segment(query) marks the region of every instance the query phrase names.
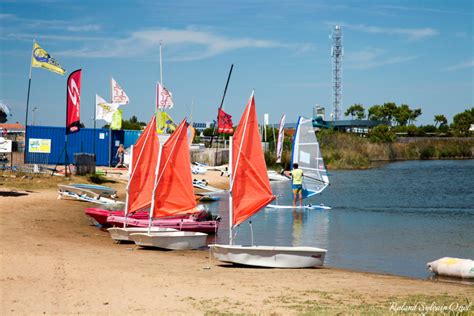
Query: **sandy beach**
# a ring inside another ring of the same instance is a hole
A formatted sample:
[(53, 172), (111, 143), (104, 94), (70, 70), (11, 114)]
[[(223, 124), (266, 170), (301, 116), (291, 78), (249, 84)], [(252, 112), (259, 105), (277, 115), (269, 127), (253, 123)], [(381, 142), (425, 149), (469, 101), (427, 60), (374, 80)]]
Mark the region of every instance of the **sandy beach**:
[[(415, 308), (417, 313), (434, 311), (438, 308), (463, 309), (473, 310), (474, 287), (469, 285), (342, 270), (330, 267), (296, 270), (245, 268), (226, 265), (209, 259), (209, 252), (205, 250), (187, 251), (170, 251), (146, 250), (131, 244), (114, 244), (107, 233), (90, 224), (83, 212), (88, 203), (57, 199), (56, 184), (69, 182), (59, 177), (26, 179), (5, 177), (0, 178), (1, 264), (0, 279), (1, 314), (197, 314), (253, 314), (278, 315), (330, 313), (355, 314), (402, 312)], [(216, 172), (203, 177), (212, 185), (223, 187), (226, 179)], [(117, 176), (117, 183), (106, 184), (118, 189), (123, 199), (124, 179)], [(84, 181), (83, 179), (74, 179), (70, 182)]]

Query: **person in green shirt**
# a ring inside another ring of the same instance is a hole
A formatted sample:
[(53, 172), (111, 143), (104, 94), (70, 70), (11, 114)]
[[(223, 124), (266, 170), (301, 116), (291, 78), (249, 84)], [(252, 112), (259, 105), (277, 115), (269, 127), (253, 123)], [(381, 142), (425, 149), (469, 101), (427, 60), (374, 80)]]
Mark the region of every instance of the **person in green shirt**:
[(304, 175), (302, 170), (298, 169), (298, 165), (299, 164), (295, 163), (293, 165), (293, 169), (290, 173), (290, 174), (292, 178), (292, 187), (294, 200), (292, 205), (296, 206), (297, 201), (297, 197), (299, 196), (300, 206), (302, 206), (302, 184)]

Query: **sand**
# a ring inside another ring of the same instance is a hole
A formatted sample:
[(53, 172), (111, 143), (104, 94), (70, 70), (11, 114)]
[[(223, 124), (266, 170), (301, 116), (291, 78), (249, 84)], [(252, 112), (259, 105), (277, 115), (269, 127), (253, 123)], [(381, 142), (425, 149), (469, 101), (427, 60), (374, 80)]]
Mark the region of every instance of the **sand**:
[[(329, 267), (296, 270), (245, 268), (222, 264), (209, 259), (207, 251), (170, 251), (146, 250), (130, 244), (114, 244), (106, 232), (90, 225), (83, 212), (88, 203), (57, 199), (55, 184), (66, 182), (61, 179), (20, 179), (0, 178), (0, 280), (1, 314), (191, 314), (221, 314), (225, 313), (279, 315), (335, 313), (350, 314), (385, 313), (414, 306), (419, 309), (440, 306), (465, 306), (473, 311), (474, 286), (342, 270)], [(110, 184), (119, 189), (123, 196), (124, 182)], [(217, 174), (207, 176), (207, 181), (221, 176)], [(213, 179), (212, 184), (223, 186)], [(29, 186), (29, 191), (18, 190)]]

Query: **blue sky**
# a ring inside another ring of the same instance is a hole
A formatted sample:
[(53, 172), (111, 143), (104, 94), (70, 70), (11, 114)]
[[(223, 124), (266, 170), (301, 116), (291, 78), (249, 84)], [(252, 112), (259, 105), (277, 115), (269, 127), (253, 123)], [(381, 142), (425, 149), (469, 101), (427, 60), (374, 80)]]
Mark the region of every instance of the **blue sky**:
[[(287, 113), (287, 121), (294, 122), (299, 115), (311, 116), (314, 104), (324, 106), (328, 114), (332, 107), (330, 40), (329, 36), (335, 24), (342, 25), (344, 49), (343, 70), (343, 110), (355, 103), (361, 103), (366, 107), (391, 101), (423, 110), (417, 124), (432, 124), (434, 114), (446, 114), (450, 123), (453, 115), (474, 106), (474, 2), (470, 0), (442, 1), (253, 1), (185, 0), (163, 1), (13, 1), (0, 1), (0, 100), (9, 106), (14, 114), (10, 121), (24, 121), (32, 43), (34, 39), (69, 72), (82, 67), (81, 121), (91, 128), (96, 92), (108, 100), (110, 93), (110, 76), (114, 77), (130, 97), (130, 104), (122, 107), (126, 118), (136, 114), (140, 120), (148, 121), (154, 110), (155, 83), (159, 80), (159, 41), (163, 41), (163, 83), (174, 95), (175, 107), (169, 112), (176, 122), (192, 113), (193, 121), (210, 121), (215, 118), (231, 63), (234, 68), (224, 107), (237, 123), (251, 91), (255, 89), (257, 110), (263, 121), (263, 113), (270, 113), (270, 122), (277, 122), (283, 113)], [(40, 68), (33, 68), (30, 108), (36, 107), (35, 124), (64, 126), (66, 85), (67, 75), (61, 76)], [(105, 123), (98, 120), (98, 127)]]

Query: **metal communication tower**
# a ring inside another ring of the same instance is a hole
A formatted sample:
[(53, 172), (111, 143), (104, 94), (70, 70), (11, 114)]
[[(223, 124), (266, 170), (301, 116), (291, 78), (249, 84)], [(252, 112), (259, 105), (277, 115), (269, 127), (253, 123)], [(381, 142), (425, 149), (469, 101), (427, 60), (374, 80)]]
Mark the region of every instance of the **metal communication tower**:
[(332, 71), (333, 77), (332, 81), (333, 87), (333, 108), (332, 115), (333, 120), (340, 120), (342, 111), (341, 107), (342, 105), (342, 62), (343, 53), (342, 34), (342, 30), (340, 26), (336, 25), (333, 30), (331, 38), (332, 38), (333, 42), (331, 50), (331, 54), (333, 62), (332, 65)]

